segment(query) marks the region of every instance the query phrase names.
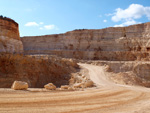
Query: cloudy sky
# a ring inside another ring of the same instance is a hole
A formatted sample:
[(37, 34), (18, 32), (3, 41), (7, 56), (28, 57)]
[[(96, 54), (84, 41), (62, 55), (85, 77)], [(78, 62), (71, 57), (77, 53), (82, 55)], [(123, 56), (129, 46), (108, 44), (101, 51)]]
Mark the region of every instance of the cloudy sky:
[(30, 36), (41, 35), (54, 34), (63, 33), (76, 29), (99, 29), (109, 27), (119, 27), (131, 25), (141, 23), (149, 22), (150, 20), (150, 0), (0, 0), (0, 15), (1, 15), (12, 18), (13, 19), (19, 24), (20, 35), (23, 36)]

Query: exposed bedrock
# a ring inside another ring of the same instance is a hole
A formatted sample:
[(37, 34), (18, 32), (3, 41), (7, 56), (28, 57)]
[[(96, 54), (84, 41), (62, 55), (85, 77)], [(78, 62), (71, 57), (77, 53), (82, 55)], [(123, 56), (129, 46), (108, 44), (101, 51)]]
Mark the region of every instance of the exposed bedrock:
[(50, 56), (46, 59), (47, 58), (37, 58), (35, 55), (34, 57), (28, 56), (19, 55), (5, 54), (0, 54), (0, 88), (10, 88), (14, 81), (22, 81), (27, 82), (30, 88), (43, 88), (45, 84), (52, 83), (59, 87), (62, 85), (66, 85), (69, 84), (69, 80), (71, 76), (71, 73), (73, 73), (79, 68), (76, 62), (72, 60), (59, 58)]
[(1, 17), (0, 18), (0, 52), (15, 53), (22, 53), (23, 51), (23, 46), (21, 41), (20, 38), (19, 32), (18, 25), (14, 20), (4, 17), (5, 18)]
[(24, 48), (24, 53), (27, 54), (46, 54), (57, 55), (62, 57), (73, 58), (82, 59), (103, 60), (126, 60), (124, 61), (140, 59), (149, 57), (150, 45), (150, 23), (145, 23), (143, 24), (139, 24), (126, 27), (112, 27), (103, 29), (95, 30), (85, 30), (87, 29), (80, 30), (76, 30), (68, 32), (64, 34), (52, 35), (24, 37), (21, 38)]

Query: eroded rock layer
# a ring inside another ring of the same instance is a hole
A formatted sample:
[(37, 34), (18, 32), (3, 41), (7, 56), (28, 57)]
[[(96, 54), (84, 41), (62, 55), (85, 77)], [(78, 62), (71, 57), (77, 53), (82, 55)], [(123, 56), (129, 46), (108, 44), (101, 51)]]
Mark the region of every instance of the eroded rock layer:
[(145, 23), (143, 24), (139, 24), (126, 27), (112, 27), (103, 29), (95, 30), (85, 30), (87, 29), (80, 30), (76, 30), (68, 32), (64, 34), (52, 35), (39, 36), (27, 37), (22, 37), (21, 39), (23, 43), (24, 49), (25, 54), (46, 54), (57, 55), (63, 57), (82, 59), (103, 60), (134, 60), (144, 58), (148, 58), (149, 56), (150, 44), (150, 23)]
[(76, 72), (76, 69), (78, 69), (78, 66), (76, 62), (72, 60), (59, 58), (50, 56), (48, 56), (44, 58), (37, 56), (26, 56), (15, 54), (17, 55), (7, 54), (2, 54), (1, 52), (0, 57), (0, 88), (10, 88), (14, 81), (22, 81), (27, 82), (30, 88), (43, 88), (45, 84), (51, 83), (55, 84), (58, 88), (59, 87), (62, 85), (64, 85), (69, 84), (69, 80), (71, 76), (71, 72), (72, 73)]
[(23, 46), (21, 41), (20, 40), (18, 25), (16, 22), (10, 19), (5, 17), (6, 18), (0, 17), (0, 52), (16, 53), (22, 53), (23, 51)]

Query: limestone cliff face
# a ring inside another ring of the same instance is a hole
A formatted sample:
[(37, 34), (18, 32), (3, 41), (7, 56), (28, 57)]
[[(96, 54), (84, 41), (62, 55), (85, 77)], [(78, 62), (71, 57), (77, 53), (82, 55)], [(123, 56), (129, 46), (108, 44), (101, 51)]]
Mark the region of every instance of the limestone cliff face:
[(150, 23), (146, 23), (142, 24), (134, 25), (127, 27), (118, 27), (116, 28), (112, 27), (103, 29), (95, 30), (75, 30), (64, 34), (52, 35), (39, 36), (27, 37), (22, 37), (21, 39), (23, 43), (24, 49), (25, 54), (48, 54), (57, 55), (63, 57), (82, 59), (107, 60), (135, 60), (138, 58), (147, 58), (149, 55), (148, 51), (150, 50)]
[(6, 18), (0, 17), (0, 52), (16, 53), (22, 53), (23, 51), (23, 46), (21, 41), (20, 40), (18, 25), (16, 22), (8, 18)]

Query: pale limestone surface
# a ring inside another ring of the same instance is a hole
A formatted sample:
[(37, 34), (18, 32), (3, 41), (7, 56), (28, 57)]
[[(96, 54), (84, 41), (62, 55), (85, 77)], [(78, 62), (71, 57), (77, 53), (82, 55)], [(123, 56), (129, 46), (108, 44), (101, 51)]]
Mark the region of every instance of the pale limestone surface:
[(23, 53), (23, 45), (21, 41), (19, 40), (18, 40), (11, 38), (3, 36), (0, 36), (0, 52), (15, 53)]
[(149, 46), (150, 40), (150, 23), (143, 23), (145, 24), (140, 24), (134, 25), (127, 27), (112, 27), (103, 29), (93, 30), (76, 30), (72, 31), (62, 34), (54, 35), (36, 36), (22, 37), (21, 39), (23, 43), (24, 49), (24, 53), (27, 54), (44, 54), (57, 55), (62, 57), (73, 58), (81, 59), (104, 60), (124, 60), (126, 61), (131, 60), (135, 60), (139, 57), (144, 58), (149, 57), (148, 52), (150, 49), (150, 44)]

